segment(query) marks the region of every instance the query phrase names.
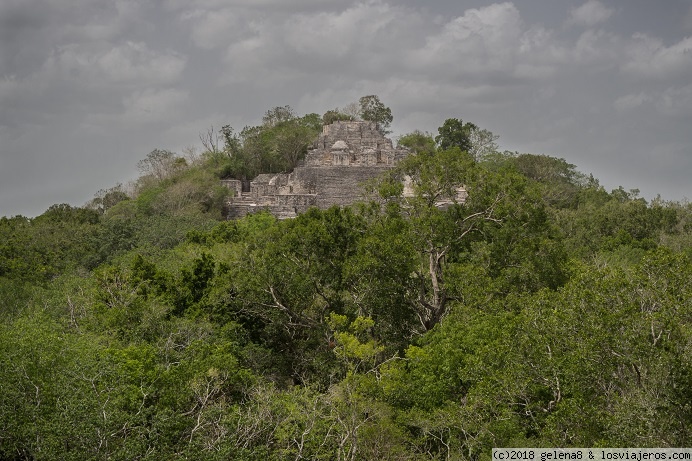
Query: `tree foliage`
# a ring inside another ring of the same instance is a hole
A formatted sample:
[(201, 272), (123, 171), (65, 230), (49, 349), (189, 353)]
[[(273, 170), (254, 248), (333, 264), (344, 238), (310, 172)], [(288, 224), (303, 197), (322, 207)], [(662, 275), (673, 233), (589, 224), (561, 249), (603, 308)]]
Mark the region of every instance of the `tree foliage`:
[(442, 126), (438, 128), (438, 136), (434, 137), (440, 149), (444, 150), (456, 147), (467, 152), (471, 149), (472, 143), (471, 145), (470, 133), (476, 126), (470, 122), (464, 123), (461, 119), (453, 118), (445, 120)]
[(281, 106), (268, 110), (263, 117), (261, 125), (244, 127), (238, 134), (229, 124), (222, 127), (221, 134), (224, 144), (223, 150), (207, 149), (206, 156), (215, 164), (218, 176), (242, 179), (251, 179), (261, 173), (290, 172), (306, 154), (308, 146), (314, 141), (322, 126), (322, 118), (316, 114), (309, 114), (298, 117), (290, 106)]
[(322, 118), (323, 125), (329, 125), (337, 121), (350, 121), (354, 119), (354, 117), (342, 112), (338, 109), (333, 109), (326, 112), (325, 113)]
[(485, 460), (493, 447), (690, 446), (692, 434), (692, 209), (688, 203), (647, 201), (621, 187), (610, 192), (563, 159), (541, 155), (496, 152), (492, 135), (484, 134), (490, 153), (474, 153), (476, 127), (470, 133), (471, 150), (450, 142), (459, 132), (452, 129), (440, 141), (417, 131), (398, 140), (413, 153), (375, 182), (371, 202), (322, 210), (314, 208), (289, 221), (262, 212), (236, 221), (223, 221), (221, 212), (227, 191), (217, 184), (222, 172), (250, 174), (263, 168), (285, 168), (299, 158), (309, 133), (316, 133), (323, 121), (315, 114), (298, 117), (286, 106), (268, 110), (262, 125), (237, 132), (224, 126), (217, 150), (190, 162), (164, 150), (155, 150), (141, 162), (143, 176), (131, 186), (101, 190), (88, 206), (54, 205), (37, 218), (0, 217), (0, 459), (16, 460), (148, 459), (273, 460), (298, 459)]
[(407, 148), (417, 154), (427, 153), (432, 155), (436, 150), (436, 143), (431, 134), (418, 131), (415, 131), (402, 136), (398, 139), (398, 146)]
[(374, 122), (377, 124), (379, 130), (386, 134), (393, 120), (391, 109), (383, 104), (377, 95), (369, 95), (368, 96), (364, 96), (359, 99), (360, 112), (359, 115), (364, 120)]

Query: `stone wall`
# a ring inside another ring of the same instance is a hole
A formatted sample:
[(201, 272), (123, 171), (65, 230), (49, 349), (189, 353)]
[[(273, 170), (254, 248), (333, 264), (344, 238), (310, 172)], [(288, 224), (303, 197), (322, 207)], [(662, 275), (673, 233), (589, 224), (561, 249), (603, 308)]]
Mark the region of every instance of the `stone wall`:
[(391, 140), (382, 135), (374, 122), (350, 121), (339, 121), (323, 127), (323, 131), (306, 155), (305, 166), (392, 166), (408, 154), (407, 150), (394, 148)]
[(233, 196), (238, 197), (243, 194), (242, 193), (242, 181), (233, 179), (228, 179), (226, 180), (221, 180), (221, 184), (229, 188), (233, 191)]

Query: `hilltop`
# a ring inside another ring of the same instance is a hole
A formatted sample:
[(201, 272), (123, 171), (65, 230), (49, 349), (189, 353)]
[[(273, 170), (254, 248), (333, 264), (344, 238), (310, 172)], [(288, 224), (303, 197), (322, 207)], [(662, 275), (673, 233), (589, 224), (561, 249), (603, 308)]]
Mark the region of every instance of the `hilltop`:
[[(558, 157), (498, 151), (494, 133), (459, 119), (448, 119), (435, 135), (414, 131), (393, 142), (385, 137), (391, 114), (371, 96), (364, 105), (374, 113), (337, 110), (299, 116), (286, 106), (267, 111), (261, 125), (236, 132), (230, 125), (201, 135), (205, 152), (180, 154), (155, 149), (140, 162), (141, 177), (133, 184), (103, 190), (85, 207), (56, 204), (37, 218), (0, 218), (0, 460), (160, 459), (261, 460), (306, 459), (489, 460), (492, 447), (685, 447), (692, 441), (692, 205), (686, 203), (645, 200), (621, 188), (607, 192), (595, 178)], [(245, 213), (251, 204), (269, 211)]]

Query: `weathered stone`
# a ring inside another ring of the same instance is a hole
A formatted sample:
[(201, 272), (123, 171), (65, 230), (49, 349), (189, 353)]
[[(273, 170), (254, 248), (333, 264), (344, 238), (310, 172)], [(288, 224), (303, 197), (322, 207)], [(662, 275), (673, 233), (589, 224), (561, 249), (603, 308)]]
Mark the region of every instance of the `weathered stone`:
[(408, 154), (408, 150), (394, 148), (390, 139), (384, 137), (373, 122), (355, 121), (338, 121), (330, 125), (325, 125), (321, 134), (308, 152), (304, 161), (290, 173), (268, 174), (261, 174), (250, 183), (250, 192), (243, 192), (240, 181), (230, 180), (223, 182), (235, 191), (234, 197), (228, 202), (228, 219), (235, 219), (265, 208), (280, 218), (293, 217), (313, 206), (325, 209), (333, 205), (349, 206), (363, 197), (362, 184), (393, 167)]

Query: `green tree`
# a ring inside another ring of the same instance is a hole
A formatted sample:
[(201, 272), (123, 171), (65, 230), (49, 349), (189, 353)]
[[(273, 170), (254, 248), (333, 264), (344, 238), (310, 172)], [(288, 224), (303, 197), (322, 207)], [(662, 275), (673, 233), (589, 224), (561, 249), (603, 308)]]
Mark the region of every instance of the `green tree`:
[(435, 140), (441, 150), (444, 150), (456, 147), (463, 151), (470, 152), (472, 148), (471, 136), (471, 132), (478, 128), (473, 124), (469, 122), (465, 123), (460, 119), (454, 118), (450, 118), (445, 120), (442, 126), (438, 128), (438, 136), (435, 137)]
[(279, 157), (283, 160), (285, 171), (292, 171), (297, 165), (306, 155), (308, 146), (313, 142), (322, 126), (321, 122), (319, 118), (315, 119), (316, 114), (310, 114), (305, 116), (277, 126), (275, 134), (274, 147), (278, 152)]
[[(279, 106), (267, 111), (263, 117), (261, 125), (244, 127), (238, 134), (229, 124), (222, 127), (220, 134), (216, 135), (211, 131), (206, 135), (200, 137), (206, 150), (204, 156), (207, 163), (218, 178), (233, 178), (245, 180), (251, 179), (262, 173), (290, 172), (304, 158), (308, 148), (314, 141), (322, 128), (322, 117), (313, 113), (298, 117), (290, 106)], [(224, 144), (223, 150), (217, 147), (219, 138)]]
[(326, 382), (335, 370), (334, 359), (329, 348), (327, 319), (331, 311), (342, 314), (348, 310), (348, 300), (345, 295), (344, 264), (355, 251), (363, 221), (350, 210), (334, 207), (324, 211), (312, 209), (293, 220), (281, 222), (267, 234), (255, 236), (258, 240), (243, 257), (242, 265), (253, 269), (233, 276), (234, 291), (238, 294), (238, 307), (263, 327), (260, 333), (273, 348), (283, 351), (281, 356), (290, 370), (291, 377), (298, 382)]
[[(440, 151), (432, 156), (426, 153), (410, 156), (403, 161), (395, 178), (402, 174), (412, 182), (413, 197), (404, 197), (400, 211), (410, 220), (413, 245), (420, 254), (420, 266), (415, 273), (419, 286), (418, 295), (412, 298), (411, 302), (424, 331), (431, 329), (440, 321), (446, 312), (449, 299), (442, 272), (445, 260), (454, 243), (475, 230), (476, 222), (483, 218), (494, 219), (492, 207), (484, 211), (474, 210), (469, 213), (468, 207), (460, 208), (457, 189), (468, 183), (474, 170), (472, 159), (458, 150)], [(437, 206), (443, 201), (453, 205), (444, 209)]]
[[(562, 281), (559, 245), (553, 241), (552, 231), (535, 189), (530, 188), (526, 181), (510, 169), (490, 170), (475, 162), (469, 154), (456, 148), (447, 150), (439, 150), (434, 154), (424, 153), (408, 156), (381, 186), (380, 190), (390, 209), (402, 214), (410, 224), (410, 238), (419, 257), (419, 267), (414, 273), (417, 287), (410, 299), (424, 332), (430, 330), (447, 314), (449, 301), (465, 297), (464, 293), (450, 291), (451, 285), (446, 281), (448, 269), (475, 266), (484, 267), (488, 276), (501, 280), (510, 280), (523, 288), (559, 285)], [(408, 183), (408, 193), (390, 186), (403, 180)], [(506, 291), (510, 287), (497, 285), (496, 289)], [(543, 255), (535, 258), (528, 258), (533, 253)]]
[(227, 174), (241, 179), (252, 178), (261, 173), (271, 173), (291, 171), (305, 155), (308, 147), (317, 136), (322, 127), (321, 118), (316, 114), (308, 114), (302, 117), (295, 116), (289, 107), (271, 109), (265, 117), (261, 126), (244, 127), (239, 136), (242, 147), (229, 166)]
[(383, 134), (387, 134), (393, 118), (390, 108), (385, 106), (376, 95), (367, 95), (369, 96), (364, 96), (359, 99), (360, 111), (360, 116), (363, 120), (377, 123), (378, 128)]
[(348, 121), (353, 120), (352, 116), (340, 112), (338, 108), (327, 111), (322, 117), (323, 125), (329, 125), (337, 121)]
[(496, 141), (499, 139), (499, 136), (494, 134), (486, 129), (482, 129), (474, 125), (470, 126), (469, 139), (471, 145), (469, 153), (478, 161), (494, 156), (498, 152), (499, 147)]
[(576, 166), (568, 163), (563, 159), (543, 155), (521, 154), (510, 158), (510, 162), (514, 164), (520, 173), (542, 185), (543, 194), (549, 205), (561, 208), (577, 206), (580, 191), (588, 182), (586, 176), (576, 170)]
[(158, 180), (164, 179), (172, 175), (186, 164), (185, 160), (181, 157), (177, 157), (175, 153), (166, 150), (156, 149), (148, 154), (146, 158), (138, 162), (138, 167), (141, 173), (151, 176)]
[(241, 148), (241, 142), (240, 138), (230, 125), (224, 125), (221, 129), (221, 134), (223, 138), (224, 144), (224, 150), (228, 156), (232, 158), (238, 155)]
[(266, 127), (274, 127), (281, 124), (285, 123), (297, 118), (296, 114), (290, 106), (286, 105), (287, 106), (278, 106), (272, 109), (268, 110), (265, 114), (262, 119), (262, 125)]
[(432, 154), (436, 152), (436, 144), (431, 134), (419, 131), (415, 131), (402, 136), (398, 140), (398, 146), (407, 148), (416, 154), (425, 153)]
[(94, 209), (101, 213), (105, 213), (109, 209), (121, 202), (125, 200), (129, 200), (130, 196), (125, 191), (121, 183), (115, 186), (106, 190), (102, 189), (97, 192), (95, 196), (87, 206), (92, 209)]
[(98, 247), (97, 237), (101, 228), (100, 215), (96, 210), (63, 204), (51, 206), (45, 213), (33, 219), (18, 216), (13, 218), (0, 218), (0, 276), (15, 279), (22, 279), (33, 282), (46, 281), (67, 271), (79, 268), (88, 269), (93, 267), (93, 254)]

